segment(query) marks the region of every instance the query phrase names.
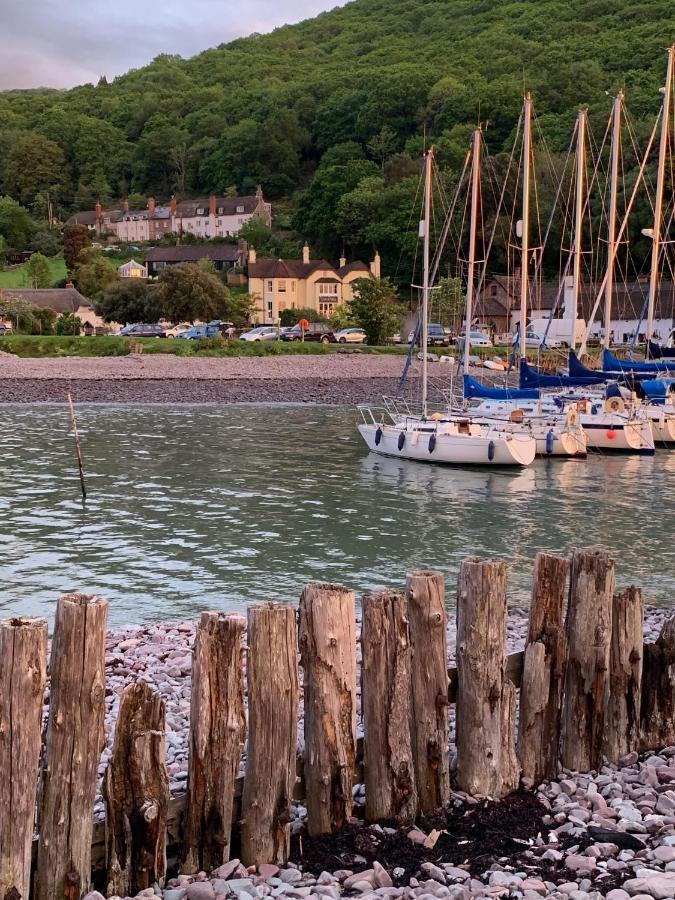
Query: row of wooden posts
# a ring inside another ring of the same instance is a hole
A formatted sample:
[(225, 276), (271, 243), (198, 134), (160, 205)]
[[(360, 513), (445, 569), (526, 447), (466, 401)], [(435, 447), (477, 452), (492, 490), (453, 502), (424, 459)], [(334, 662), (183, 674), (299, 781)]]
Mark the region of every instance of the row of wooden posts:
[[(357, 666), (355, 593), (339, 585), (307, 585), (298, 606), (270, 604), (249, 607), (248, 617), (212, 612), (202, 614), (195, 639), (192, 678), (188, 785), (181, 822), (181, 868), (188, 873), (214, 869), (230, 858), (232, 825), (239, 821), (240, 856), (246, 865), (288, 861), (291, 800), (299, 795), (305, 799), (310, 834), (339, 831), (352, 814), (352, 786), (362, 763), (366, 794), (366, 817), (411, 823), (417, 815), (448, 803), (451, 792), (449, 757), (449, 705), (456, 702), (457, 788), (475, 795), (503, 796), (517, 786), (522, 775), (537, 784), (560, 769), (590, 770), (633, 750), (675, 742), (675, 623), (669, 619), (656, 643), (643, 646), (643, 606), (639, 589), (615, 593), (614, 562), (604, 551), (577, 551), (571, 560), (540, 553), (535, 562), (528, 637), (524, 654), (506, 657), (507, 579), (505, 563), (468, 560), (461, 565), (457, 593), (457, 669), (447, 669), (445, 578), (434, 571), (409, 574), (404, 591), (381, 589), (362, 597), (361, 693), (364, 734), (362, 759), (356, 737)], [(58, 601), (49, 668), (49, 712), (43, 736), (43, 702), (46, 684), (47, 626), (42, 619), (10, 619), (0, 622), (0, 900), (78, 900), (91, 885), (93, 811), (104, 731), (106, 600), (71, 593)], [(105, 802), (106, 883), (109, 894), (128, 895), (165, 879), (170, 802), (165, 756), (165, 703), (147, 683), (129, 684), (122, 694), (111, 759), (102, 783)], [(305, 755), (296, 761), (299, 684), (298, 649), (303, 673)], [(247, 748), (244, 782), (237, 778), (246, 736)], [(38, 833), (36, 863), (30, 851), (35, 827)]]

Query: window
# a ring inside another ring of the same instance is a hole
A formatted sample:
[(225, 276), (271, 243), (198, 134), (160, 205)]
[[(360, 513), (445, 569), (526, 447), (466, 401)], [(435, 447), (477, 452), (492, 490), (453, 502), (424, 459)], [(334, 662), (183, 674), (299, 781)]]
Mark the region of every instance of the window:
[(497, 296), (497, 286), (498, 285), (494, 284), (490, 286), (490, 295), (493, 297)]
[(291, 293), (295, 293), (296, 291), (296, 283), (295, 281), (291, 281)]
[(319, 296), (329, 296), (333, 295), (337, 296), (338, 290), (338, 284), (319, 284)]
[(198, 216), (201, 216), (205, 214), (205, 209), (203, 208), (197, 208), (196, 212)]
[(219, 215), (222, 215), (224, 211), (224, 209), (223, 207), (219, 207), (218, 210), (217, 209)]
[(278, 291), (281, 292), (286, 292), (286, 281), (284, 280), (279, 280), (278, 283)]
[(245, 209), (243, 205), (239, 205), (236, 207), (236, 211), (239, 215), (239, 213), (244, 213)]
[(268, 280), (267, 283), (267, 289), (269, 292), (273, 292), (273, 282), (272, 280)]
[(320, 314), (325, 315), (331, 315), (334, 309), (334, 301), (329, 301), (325, 302), (319, 302), (319, 310)]
[(273, 318), (273, 302), (268, 300), (267, 305), (267, 312), (269, 319)]

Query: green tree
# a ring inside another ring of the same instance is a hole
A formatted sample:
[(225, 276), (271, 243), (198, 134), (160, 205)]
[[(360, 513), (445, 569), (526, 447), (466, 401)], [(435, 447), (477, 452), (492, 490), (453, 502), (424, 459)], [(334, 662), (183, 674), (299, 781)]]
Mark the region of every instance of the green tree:
[(163, 316), (162, 297), (162, 292), (158, 285), (147, 284), (144, 280), (126, 278), (108, 284), (99, 298), (95, 303), (96, 312), (107, 322), (116, 322), (124, 324), (137, 323), (155, 323)]
[(104, 256), (98, 249), (87, 249), (80, 254), (80, 261), (73, 271), (73, 279), (79, 291), (86, 297), (94, 299), (101, 295), (107, 286), (119, 280), (119, 276), (115, 267)]
[(0, 295), (0, 317), (4, 318), (11, 321), (16, 332), (31, 333), (34, 326), (33, 305), (20, 296), (18, 298), (4, 299)]
[(352, 299), (347, 302), (348, 314), (366, 332), (368, 343), (375, 345), (387, 342), (399, 323), (402, 313), (395, 287), (389, 278), (378, 279), (371, 277), (359, 279), (354, 283)]
[(5, 240), (8, 247), (17, 250), (22, 250), (27, 246), (34, 229), (34, 224), (29, 215), (28, 211), (15, 200), (8, 196), (0, 196), (0, 234)]
[(237, 327), (247, 324), (250, 320), (256, 309), (260, 308), (260, 299), (258, 295), (247, 292), (231, 292), (228, 300), (227, 309), (227, 320), (232, 322)]
[(311, 308), (288, 308), (281, 311), (280, 316), (280, 325), (284, 327), (291, 327), (295, 325), (304, 318), (310, 322), (323, 322), (327, 321), (325, 317), (317, 313), (316, 310)]
[(4, 266), (6, 260), (7, 250), (7, 243), (5, 237), (0, 233), (0, 267)]
[(434, 321), (447, 325), (457, 325), (459, 316), (463, 314), (466, 302), (466, 298), (461, 279), (454, 277), (441, 277), (431, 294), (430, 303), (430, 315)]
[(34, 289), (49, 288), (53, 282), (51, 270), (47, 259), (42, 253), (34, 252), (26, 263), (25, 271), (29, 286)]
[(231, 296), (229, 291), (218, 277), (202, 270), (198, 264), (190, 263), (180, 263), (167, 268), (161, 273), (159, 281), (162, 293), (161, 305), (166, 319), (173, 322), (193, 321), (199, 319), (206, 321), (216, 318), (227, 320), (230, 307)]
[(66, 164), (63, 152), (57, 144), (38, 133), (21, 136), (12, 146), (4, 166), (4, 178), (5, 188), (18, 198), (20, 202), (27, 205), (31, 203), (39, 192), (48, 192), (52, 194), (61, 194), (64, 185)]
[(80, 260), (80, 256), (83, 250), (91, 244), (91, 240), (90, 233), (86, 226), (77, 224), (65, 225), (63, 231), (63, 247), (65, 263), (68, 271), (72, 273)]
[(82, 325), (81, 319), (73, 313), (69, 312), (65, 312), (59, 316), (56, 321), (55, 330), (57, 335), (78, 335), (81, 333)]
[(54, 326), (58, 316), (56, 311), (47, 307), (36, 307), (32, 309), (33, 326), (31, 330), (34, 333), (45, 335), (50, 335), (54, 333)]
[(54, 257), (60, 252), (62, 246), (58, 232), (54, 230), (40, 230), (35, 232), (30, 241), (30, 249), (43, 254), (47, 257)]
[(351, 313), (350, 306), (346, 303), (340, 303), (335, 308), (328, 321), (334, 331), (339, 331), (345, 328), (353, 326), (357, 324)]

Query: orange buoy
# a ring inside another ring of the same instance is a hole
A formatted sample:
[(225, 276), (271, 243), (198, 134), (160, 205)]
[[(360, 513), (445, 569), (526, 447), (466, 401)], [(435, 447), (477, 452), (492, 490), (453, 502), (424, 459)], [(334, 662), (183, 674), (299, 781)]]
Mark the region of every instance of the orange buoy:
[(606, 435), (609, 440), (614, 439), (617, 437), (617, 433), (615, 430), (611, 429), (606, 432)]

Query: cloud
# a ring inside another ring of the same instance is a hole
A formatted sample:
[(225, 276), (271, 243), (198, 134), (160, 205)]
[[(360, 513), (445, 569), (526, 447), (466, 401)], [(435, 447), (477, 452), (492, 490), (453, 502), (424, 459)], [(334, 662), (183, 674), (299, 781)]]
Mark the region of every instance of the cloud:
[(0, 33), (3, 37), (3, 49), (0, 55), (0, 89), (43, 87), (65, 88), (88, 82), (96, 82), (102, 74), (110, 79), (132, 68), (140, 67), (160, 53), (175, 53), (188, 57), (208, 48), (254, 32), (269, 31), (282, 24), (296, 22), (340, 4), (340, 0), (247, 0), (243, 3), (232, 0), (154, 0), (17, 0), (0, 0)]

